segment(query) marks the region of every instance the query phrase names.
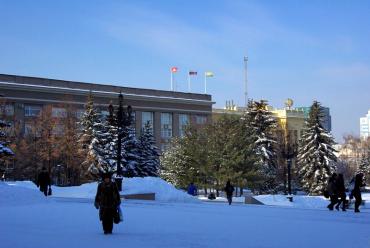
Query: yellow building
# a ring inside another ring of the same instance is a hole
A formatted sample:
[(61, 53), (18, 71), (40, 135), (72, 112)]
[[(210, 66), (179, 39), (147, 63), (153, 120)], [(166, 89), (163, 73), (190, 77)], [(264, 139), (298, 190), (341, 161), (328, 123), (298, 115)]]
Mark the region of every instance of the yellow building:
[(297, 145), (300, 138), (301, 138), (305, 124), (305, 115), (304, 111), (295, 109), (292, 108), (293, 102), (290, 98), (285, 103), (285, 108), (281, 109), (269, 109), (275, 117), (278, 123), (278, 136), (280, 135), (281, 138), (285, 138), (291, 144)]
[[(293, 100), (287, 99), (285, 103), (285, 108), (281, 109), (276, 109), (271, 106), (268, 107), (268, 109), (273, 115), (275, 117), (278, 124), (277, 134), (276, 134), (278, 138), (282, 138), (288, 141), (293, 144), (297, 144), (303, 133), (305, 122), (306, 117), (304, 111), (297, 109), (292, 109)], [(227, 101), (225, 107), (221, 109), (213, 108), (212, 113), (212, 119), (217, 120), (221, 115), (226, 114), (231, 114), (241, 116), (243, 115), (246, 109), (245, 107), (239, 107), (234, 104), (233, 101)]]

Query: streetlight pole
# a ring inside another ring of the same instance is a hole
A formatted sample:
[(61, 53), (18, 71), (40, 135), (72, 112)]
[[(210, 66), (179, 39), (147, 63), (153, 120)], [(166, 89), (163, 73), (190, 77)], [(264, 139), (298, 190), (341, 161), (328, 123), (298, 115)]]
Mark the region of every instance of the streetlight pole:
[(119, 99), (119, 105), (117, 113), (117, 135), (118, 133), (117, 142), (117, 172), (116, 181), (118, 188), (119, 191), (122, 191), (122, 172), (121, 163), (122, 157), (121, 153), (122, 149), (122, 129), (123, 109), (123, 96), (121, 92), (120, 93), (118, 97)]
[(117, 139), (117, 172), (116, 181), (119, 191), (122, 191), (122, 181), (123, 177), (121, 161), (122, 161), (122, 140), (127, 134), (128, 136), (127, 129), (131, 124), (132, 108), (129, 104), (127, 108), (126, 112), (123, 107), (123, 96), (121, 92), (120, 93), (118, 97), (119, 99), (119, 105), (117, 113), (117, 134), (118, 132)]
[(288, 193), (291, 197), (292, 192), (291, 194), (291, 166), (292, 160), (293, 159), (289, 158), (287, 160), (287, 165), (288, 173), (287, 171), (288, 177)]
[(292, 202), (293, 200), (291, 186), (291, 171), (292, 159), (296, 156), (297, 152), (296, 146), (295, 144), (291, 144), (291, 141), (289, 136), (288, 135), (285, 139), (284, 150), (283, 148), (282, 155), (285, 160), (286, 158), (287, 168), (287, 172), (288, 190), (288, 196), (287, 198)]

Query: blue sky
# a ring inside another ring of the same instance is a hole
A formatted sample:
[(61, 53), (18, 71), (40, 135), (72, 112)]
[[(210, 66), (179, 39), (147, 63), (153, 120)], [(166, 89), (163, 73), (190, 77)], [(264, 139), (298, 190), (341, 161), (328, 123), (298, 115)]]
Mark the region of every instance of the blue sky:
[(289, 97), (293, 99), (296, 106), (309, 106), (314, 99), (331, 108), (333, 133), (339, 142), (344, 133), (359, 134), (359, 117), (364, 116), (370, 106), (370, 1), (198, 1), (95, 1), (71, 1), (8, 1), (0, 0), (1, 19), (0, 24), (0, 73), (34, 76), (168, 90), (170, 86), (170, 66), (176, 66), (180, 69), (176, 76), (178, 90), (187, 91), (187, 70), (198, 70), (198, 76), (192, 79), (193, 92), (203, 93), (203, 72), (210, 69), (216, 76), (208, 80), (208, 92), (212, 95), (217, 107), (223, 107), (226, 100), (233, 100), (240, 105), (244, 105), (243, 56), (248, 54), (249, 96), (255, 99), (266, 99), (275, 107), (283, 107), (284, 100)]

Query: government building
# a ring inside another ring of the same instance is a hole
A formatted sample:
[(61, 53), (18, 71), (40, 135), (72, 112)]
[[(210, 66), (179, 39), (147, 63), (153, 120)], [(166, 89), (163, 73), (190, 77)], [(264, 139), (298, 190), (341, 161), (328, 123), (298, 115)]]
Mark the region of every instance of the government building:
[(0, 74), (0, 94), (3, 105), (3, 113), (7, 120), (17, 122), (22, 128), (22, 133), (26, 133), (31, 128), (32, 120), (39, 115), (43, 108), (47, 106), (52, 106), (52, 113), (53, 117), (62, 117), (66, 111), (63, 107), (63, 104), (71, 104), (75, 107), (77, 117), (81, 117), (84, 112), (84, 106), (90, 93), (92, 94), (95, 106), (103, 115), (108, 113), (108, 107), (111, 102), (116, 107), (118, 104), (118, 96), (121, 91), (124, 98), (124, 106), (131, 105), (133, 112), (134, 127), (138, 136), (146, 123), (149, 122), (154, 130), (154, 135), (158, 146), (163, 151), (168, 145), (171, 138), (177, 136), (183, 136), (186, 125), (203, 125), (211, 121), (212, 113), (212, 100), (211, 95), (147, 89), (124, 87), (112, 85), (89, 83), (34, 77)]

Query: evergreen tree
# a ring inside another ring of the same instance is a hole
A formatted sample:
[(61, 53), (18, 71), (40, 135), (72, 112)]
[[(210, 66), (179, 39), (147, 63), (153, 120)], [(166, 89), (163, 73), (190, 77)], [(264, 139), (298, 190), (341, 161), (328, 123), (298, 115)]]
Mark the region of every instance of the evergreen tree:
[(8, 147), (9, 143), (7, 140), (7, 135), (4, 129), (4, 128), (9, 127), (11, 126), (3, 120), (0, 120), (0, 158), (2, 158), (8, 156), (14, 155), (14, 152)]
[(189, 168), (189, 157), (185, 153), (185, 151), (184, 138), (172, 138), (170, 145), (163, 153), (160, 160), (161, 165), (160, 174), (161, 178), (180, 188), (185, 188), (189, 183), (189, 178), (188, 176), (191, 170)]
[(136, 177), (144, 174), (144, 172), (140, 166), (140, 161), (142, 161), (142, 158), (139, 146), (139, 143), (135, 135), (135, 130), (131, 127), (124, 127), (122, 131), (126, 134), (123, 136), (122, 143), (122, 157), (123, 173), (125, 177)]
[(357, 173), (363, 173), (364, 175), (364, 181), (365, 183), (368, 178), (368, 177), (370, 174), (370, 158), (369, 153), (364, 153), (361, 158), (360, 164), (359, 164)]
[(88, 96), (87, 102), (85, 106), (85, 111), (79, 123), (78, 123), (81, 129), (81, 134), (80, 132), (78, 141), (79, 147), (79, 151), (84, 160), (81, 165), (82, 165), (82, 171), (88, 172), (90, 166), (93, 162), (94, 158), (89, 156), (90, 152), (90, 146), (92, 142), (93, 136), (94, 124), (99, 122), (99, 116), (94, 106), (92, 93), (90, 92)]
[(230, 159), (228, 160), (232, 169), (234, 172), (234, 184), (242, 188), (247, 187), (255, 191), (258, 190), (265, 180), (264, 175), (261, 175), (259, 168), (259, 161), (254, 150), (254, 141), (253, 130), (247, 127), (247, 126), (242, 119), (238, 118), (239, 120), (232, 125), (229, 136), (230, 138), (226, 144), (227, 152), (229, 154)]
[(111, 155), (109, 148), (110, 142), (109, 138), (110, 134), (108, 131), (108, 124), (104, 121), (98, 121), (93, 126), (92, 135), (92, 139), (91, 143), (89, 147), (89, 155), (91, 162), (89, 169), (89, 172), (95, 176), (99, 176), (103, 173), (109, 172), (113, 172), (114, 168), (114, 162)]
[(277, 184), (276, 180), (277, 170), (277, 155), (275, 149), (276, 140), (275, 142), (273, 133), (277, 126), (276, 120), (274, 118), (272, 114), (268, 109), (267, 101), (263, 100), (259, 101), (250, 101), (248, 105), (247, 111), (243, 117), (243, 120), (248, 129), (252, 130), (253, 135), (254, 139), (254, 150), (257, 156), (261, 175), (263, 175), (264, 179), (262, 184), (259, 191), (266, 192), (273, 191)]
[(321, 110), (321, 104), (315, 100), (312, 106), (311, 106), (309, 118), (306, 123), (306, 127), (299, 145), (297, 160), (298, 172), (303, 188), (310, 194), (321, 194), (327, 183), (328, 179), (335, 169), (335, 164), (337, 160), (333, 146), (335, 144), (332, 136), (322, 127), (321, 122), (322, 115)]
[(105, 119), (105, 123), (107, 130), (106, 143), (106, 147), (107, 159), (109, 159), (109, 163), (112, 170), (112, 171), (116, 172), (117, 170), (117, 150), (118, 134), (118, 130), (114, 114), (114, 108), (112, 104), (110, 104), (108, 109), (109, 111), (109, 116), (108, 114), (106, 121)]
[(159, 156), (158, 149), (155, 144), (155, 142), (150, 123), (146, 123), (142, 132), (139, 139), (139, 149), (141, 152), (141, 158), (142, 158), (139, 165), (140, 170), (138, 174), (138, 176), (144, 177), (146, 176), (150, 176), (155, 177), (159, 176)]

